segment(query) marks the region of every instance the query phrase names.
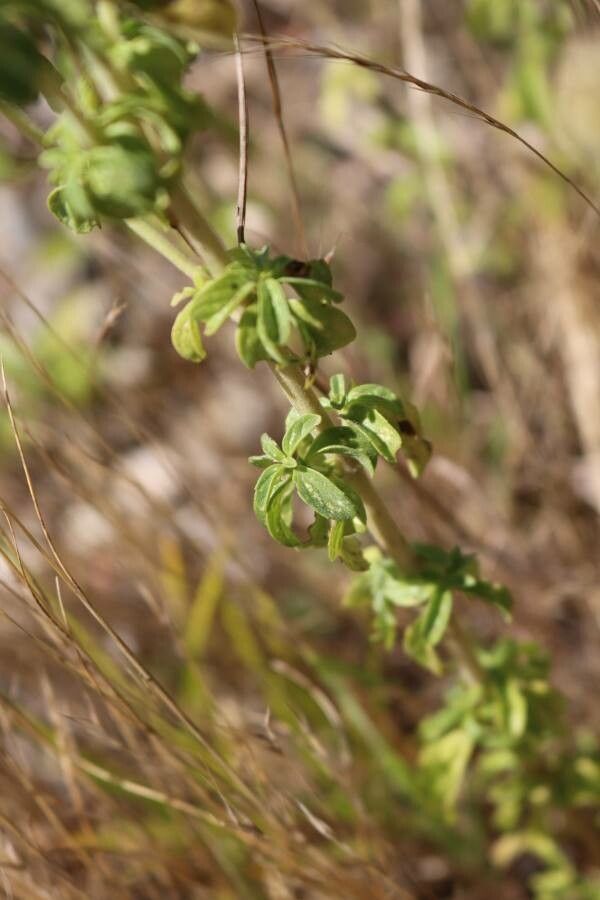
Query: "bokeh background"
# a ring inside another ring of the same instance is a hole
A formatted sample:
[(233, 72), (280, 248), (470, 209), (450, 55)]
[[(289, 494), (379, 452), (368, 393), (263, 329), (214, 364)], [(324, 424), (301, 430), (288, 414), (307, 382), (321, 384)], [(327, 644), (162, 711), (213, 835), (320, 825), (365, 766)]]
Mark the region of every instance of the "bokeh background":
[[(21, 562), (0, 561), (0, 747), (0, 890), (16, 898), (132, 898), (527, 897), (528, 857), (500, 874), (488, 864), (484, 810), (479, 831), (461, 839), (460, 822), (444, 850), (420, 831), (401, 801), (419, 719), (434, 709), (445, 686), (408, 661), (400, 649), (387, 653), (369, 641), (369, 617), (341, 605), (347, 575), (319, 553), (303, 555), (274, 546), (252, 516), (252, 455), (264, 430), (278, 436), (284, 407), (265, 372), (240, 366), (228, 328), (210, 341), (208, 361), (196, 368), (178, 358), (170, 343), (171, 295), (182, 287), (181, 275), (123, 231), (106, 229), (77, 239), (58, 226), (45, 208), (47, 186), (36, 168), (34, 148), (0, 123), (0, 355), (34, 491), (56, 551), (47, 545), (32, 504), (5, 404), (0, 412), (0, 488), (3, 555), (17, 538)], [(378, 474), (386, 499), (411, 537), (476, 551), (488, 577), (507, 583), (517, 598), (512, 627), (476, 605), (464, 610), (470, 627), (484, 640), (508, 631), (538, 641), (553, 655), (553, 681), (567, 697), (571, 725), (597, 730), (600, 665), (600, 335), (598, 214), (518, 142), (443, 100), (362, 68), (278, 45), (274, 51), (298, 184), (304, 232), (312, 257), (332, 253), (334, 273), (360, 337), (323, 369), (395, 387), (418, 405), (436, 452), (422, 480), (414, 483), (401, 467)], [(377, 0), (328, 3), (263, 0), (269, 34), (361, 53), (451, 90), (514, 128), (596, 199), (600, 193), (600, 12), (593, 0)], [(251, 127), (247, 240), (296, 256), (302, 253), (262, 48), (249, 37), (243, 42)], [(230, 52), (203, 51), (189, 79), (217, 111), (216, 124), (191, 147), (194, 191), (229, 244), (234, 244), (238, 157), (235, 63)], [(249, 826), (245, 808), (258, 803), (270, 828), (266, 841)], [(170, 694), (163, 697), (120, 648), (118, 636)], [(579, 835), (569, 850), (593, 866), (590, 835)], [(49, 626), (42, 611), (45, 602), (64, 613), (64, 631)], [(250, 3), (244, 30), (258, 32)], [(63, 564), (74, 582), (54, 581)], [(37, 120), (48, 123), (51, 111), (39, 106)]]

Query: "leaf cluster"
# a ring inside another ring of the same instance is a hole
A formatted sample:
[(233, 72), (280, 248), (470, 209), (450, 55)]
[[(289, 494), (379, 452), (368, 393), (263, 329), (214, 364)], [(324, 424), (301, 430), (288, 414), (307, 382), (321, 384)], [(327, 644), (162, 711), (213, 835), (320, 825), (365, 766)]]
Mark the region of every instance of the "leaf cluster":
[(213, 335), (233, 314), (238, 316), (236, 348), (243, 363), (251, 369), (261, 360), (283, 365), (299, 361), (316, 360), (351, 342), (357, 334), (349, 318), (334, 305), (343, 299), (341, 294), (333, 289), (329, 266), (322, 259), (300, 264), (286, 256), (271, 258), (268, 247), (258, 251), (243, 246), (230, 251), (230, 262), (218, 277), (202, 281), (174, 297), (174, 304), (186, 299), (188, 303), (179, 313), (173, 325), (172, 338), (175, 349), (186, 359), (199, 363), (205, 356), (200, 331), (202, 323), (205, 335)]
[(414, 572), (402, 572), (395, 562), (375, 552), (370, 554), (371, 562), (369, 569), (356, 579), (345, 600), (352, 606), (370, 606), (374, 614), (374, 638), (383, 642), (389, 650), (394, 646), (398, 627), (398, 608), (422, 607), (419, 616), (404, 630), (404, 649), (409, 656), (434, 673), (439, 674), (443, 668), (436, 648), (445, 634), (452, 613), (453, 595), (457, 592), (476, 597), (498, 608), (505, 616), (509, 616), (512, 602), (508, 589), (481, 578), (476, 558), (462, 553), (457, 547), (449, 552), (434, 546), (418, 544), (414, 548), (416, 564)]
[(398, 453), (402, 453), (413, 477), (418, 477), (423, 471), (431, 455), (431, 444), (424, 436), (418, 411), (412, 403), (398, 397), (393, 391), (379, 384), (361, 384), (348, 387), (342, 374), (331, 377), (329, 395), (320, 401), (325, 408), (334, 412), (346, 426), (353, 430), (359, 437), (372, 447), (376, 454), (389, 463), (394, 464)]
[[(42, 89), (61, 115), (45, 136), (45, 149), (39, 163), (49, 169), (49, 179), (55, 186), (48, 200), (50, 211), (68, 228), (83, 234), (100, 225), (102, 218), (123, 219), (163, 212), (169, 203), (168, 187), (180, 172), (184, 146), (192, 133), (214, 122), (212, 114), (200, 96), (185, 89), (182, 79), (199, 49), (195, 43), (181, 39), (162, 28), (127, 16), (116, 19), (117, 34), (109, 34), (86, 1), (72, 0), (63, 5), (47, 0), (41, 3), (10, 2), (0, 17), (0, 98), (17, 105), (32, 103)], [(72, 50), (75, 39), (84, 42), (93, 62), (90, 72), (102, 73), (100, 81), (111, 88), (110, 100), (99, 94), (96, 81), (75, 62)], [(51, 29), (56, 47), (52, 65), (40, 52), (33, 37), (32, 21), (40, 32)], [(29, 24), (28, 30), (17, 26), (22, 21)]]
[(553, 810), (575, 808), (597, 809), (600, 798), (600, 749), (593, 739), (581, 738), (573, 745), (565, 740), (567, 734), (562, 699), (549, 683), (549, 659), (536, 644), (504, 639), (478, 654), (485, 677), (479, 685), (458, 683), (451, 690), (442, 709), (423, 721), (420, 727), (421, 748), (418, 777), (424, 801), (450, 819), (454, 817), (458, 799), (467, 786), (492, 810), (491, 824), (502, 836), (496, 843), (493, 853), (499, 864), (506, 865), (523, 853), (534, 853), (547, 868), (533, 880), (534, 896), (540, 900), (562, 897), (594, 897), (593, 887), (580, 879), (571, 863), (548, 832), (547, 821)]
[[(332, 561), (340, 557), (350, 568), (360, 568), (365, 564), (353, 536), (365, 530), (366, 514), (361, 498), (343, 479), (330, 455), (339, 453), (337, 428), (324, 429), (318, 436), (313, 435), (321, 423), (321, 417), (315, 414), (288, 417), (288, 425), (280, 446), (265, 433), (262, 437), (262, 455), (251, 458), (251, 462), (263, 470), (255, 486), (254, 499), (254, 510), (258, 518), (277, 542), (289, 547), (328, 547), (329, 557)], [(314, 513), (314, 520), (304, 538), (299, 537), (293, 526), (293, 504), (294, 495)]]

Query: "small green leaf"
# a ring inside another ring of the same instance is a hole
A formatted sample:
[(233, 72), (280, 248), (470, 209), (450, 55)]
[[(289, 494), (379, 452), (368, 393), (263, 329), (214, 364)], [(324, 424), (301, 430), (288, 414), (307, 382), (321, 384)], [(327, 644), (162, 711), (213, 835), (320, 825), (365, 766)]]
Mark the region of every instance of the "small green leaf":
[(333, 562), (340, 556), (342, 548), (345, 531), (345, 522), (341, 520), (336, 522), (332, 526), (329, 533), (328, 546), (328, 558)]
[(254, 290), (254, 283), (247, 283), (239, 288), (234, 295), (206, 320), (205, 329), (205, 334), (209, 336), (217, 332), (232, 314), (246, 299)]
[(274, 462), (281, 463), (285, 460), (286, 456), (282, 451), (277, 444), (269, 435), (265, 433), (261, 437), (261, 446), (264, 454), (274, 461)]
[(265, 525), (266, 515), (271, 501), (276, 492), (290, 480), (290, 476), (286, 469), (277, 463), (265, 468), (255, 485), (253, 508), (258, 519)]
[(359, 513), (357, 507), (343, 491), (327, 477), (319, 472), (302, 466), (297, 468), (293, 473), (294, 483), (299, 496), (304, 502), (318, 513), (328, 519), (341, 520), (351, 519)]
[(280, 319), (270, 291), (267, 287), (265, 281), (258, 281), (258, 309), (257, 325), (258, 335), (271, 359), (281, 364), (285, 362), (285, 355), (280, 349), (280, 345), (284, 342), (282, 333), (280, 329)]
[(278, 543), (288, 547), (297, 547), (301, 545), (300, 541), (294, 533), (291, 527), (292, 512), (291, 503), (291, 491), (287, 491), (288, 483), (285, 483), (284, 487), (276, 491), (269, 504), (266, 514), (265, 523), (270, 534)]
[(352, 428), (344, 426), (339, 426), (326, 429), (317, 437), (311, 447), (308, 459), (312, 459), (319, 454), (324, 455), (331, 454), (344, 455), (354, 459), (362, 465), (370, 476), (374, 474), (377, 457), (371, 444), (361, 435)]
[(207, 323), (222, 311), (223, 307), (229, 304), (238, 293), (248, 285), (253, 286), (253, 282), (245, 279), (239, 272), (227, 269), (222, 275), (203, 284), (195, 294), (193, 300), (196, 319)]
[(429, 791), (442, 806), (447, 816), (451, 818), (463, 783), (468, 764), (474, 750), (474, 738), (468, 731), (459, 728), (449, 732), (443, 737), (424, 747), (419, 758), (419, 768), (424, 777), (425, 789)]
[(352, 409), (352, 420), (356, 429), (372, 444), (375, 449), (387, 462), (394, 464), (402, 443), (401, 438), (397, 431), (390, 423), (385, 416), (375, 409), (368, 409), (364, 407), (357, 407)]
[(288, 341), (290, 333), (292, 321), (287, 299), (284, 291), (279, 281), (274, 278), (266, 278), (264, 282), (265, 290), (269, 293), (271, 300), (273, 312), (277, 327), (277, 343), (281, 345)]
[(280, 280), (285, 283), (295, 288), (299, 295), (305, 299), (317, 301), (326, 300), (332, 302), (339, 302), (343, 300), (343, 295), (339, 292), (335, 290), (329, 285), (317, 280), (310, 278), (282, 276)]
[(347, 402), (350, 404), (356, 402), (364, 403), (367, 398), (375, 400), (383, 400), (393, 404), (397, 405), (402, 413), (403, 407), (395, 393), (386, 387), (375, 383), (364, 383), (351, 388), (347, 396)]
[(254, 306), (244, 310), (237, 329), (235, 339), (236, 349), (241, 360), (248, 368), (253, 369), (257, 362), (268, 360), (269, 357), (258, 335), (257, 324), (257, 315)]
[(290, 298), (288, 302), (291, 310), (298, 323), (301, 333), (306, 336), (311, 344), (310, 354), (319, 357), (325, 356), (342, 347), (352, 342), (356, 336), (356, 331), (350, 319), (340, 310), (327, 304), (305, 298), (301, 300)]
[(55, 188), (48, 197), (47, 204), (50, 212), (64, 225), (74, 232), (82, 234), (88, 233), (94, 228), (101, 225), (89, 202), (82, 186), (73, 181), (70, 184)]
[(197, 363), (202, 362), (206, 356), (199, 327), (193, 316), (190, 303), (177, 314), (172, 327), (171, 338), (175, 350), (186, 360)]
[(434, 648), (441, 640), (444, 634), (451, 616), (453, 602), (452, 595), (449, 591), (438, 591), (429, 601), (423, 613), (404, 631), (404, 648), (408, 655), (435, 674), (441, 674), (442, 668), (441, 662)]
[(354, 506), (355, 512), (352, 522), (353, 528), (357, 531), (363, 531), (367, 521), (366, 512), (361, 496), (344, 480), (338, 476), (331, 474), (330, 479), (342, 493), (344, 493), (349, 501)]
[(521, 738), (525, 733), (527, 725), (528, 715), (528, 707), (526, 698), (518, 683), (515, 679), (509, 679), (504, 687), (503, 696), (506, 712), (508, 731), (513, 738)]
[(264, 455), (254, 455), (256, 456), (251, 456), (247, 459), (251, 464), (258, 468), (264, 469), (269, 467), (273, 462), (272, 458)]
[(332, 404), (336, 408), (341, 408), (345, 402), (346, 396), (346, 382), (344, 374), (338, 374), (332, 376), (330, 379), (330, 385), (329, 398)]
[(301, 443), (320, 423), (322, 417), (316, 414), (302, 414), (295, 419), (287, 430), (282, 441), (282, 448), (286, 456), (293, 456)]
[(496, 607), (508, 622), (511, 618), (511, 614), (513, 603), (513, 599), (509, 590), (505, 586), (470, 576), (465, 576), (460, 587), (464, 593), (475, 596)]
[(369, 564), (365, 557), (362, 547), (358, 539), (354, 536), (346, 536), (341, 544), (340, 556), (343, 562), (351, 571), (358, 572), (364, 572), (369, 568)]

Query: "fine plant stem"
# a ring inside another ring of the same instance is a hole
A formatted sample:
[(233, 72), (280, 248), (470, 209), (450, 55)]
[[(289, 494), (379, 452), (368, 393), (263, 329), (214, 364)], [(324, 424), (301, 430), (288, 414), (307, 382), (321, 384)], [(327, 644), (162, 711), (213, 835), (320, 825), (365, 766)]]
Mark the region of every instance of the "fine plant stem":
[(206, 262), (213, 275), (229, 262), (227, 251), (224, 244), (194, 202), (184, 185), (180, 182), (174, 189), (171, 195), (172, 201), (172, 210), (181, 226), (191, 239), (197, 252)]
[(0, 111), (18, 130), (23, 135), (36, 144), (43, 145), (45, 134), (20, 108), (4, 102), (0, 100)]
[(201, 267), (172, 244), (168, 237), (157, 228), (144, 219), (127, 219), (126, 224), (129, 229), (184, 274), (193, 280)]

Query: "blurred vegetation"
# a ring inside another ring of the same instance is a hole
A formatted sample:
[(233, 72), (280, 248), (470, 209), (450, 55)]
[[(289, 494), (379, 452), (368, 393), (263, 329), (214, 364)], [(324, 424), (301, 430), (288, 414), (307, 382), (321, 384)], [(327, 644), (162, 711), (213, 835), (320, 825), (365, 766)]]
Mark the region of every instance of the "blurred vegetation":
[[(458, 579), (468, 595), (476, 552), (488, 579), (508, 585), (516, 600), (512, 625), (463, 594), (454, 602), (484, 647), (479, 658), (492, 689), (455, 681), (446, 647), (420, 646), (388, 562), (377, 562), (354, 585), (338, 563), (275, 546), (252, 515), (252, 471), (246, 462), (265, 430), (281, 443), (283, 405), (260, 366), (251, 374), (238, 363), (229, 325), (207, 340), (208, 358), (199, 369), (180, 359), (171, 346), (169, 299), (183, 287), (181, 275), (112, 220), (148, 211), (162, 215), (183, 161), (193, 174), (189, 187), (229, 246), (235, 243), (237, 88), (229, 37), (236, 17), (228, 2), (117, 3), (132, 18), (113, 62), (138, 74), (138, 94), (122, 106), (107, 101), (61, 45), (59, 65), (112, 143), (110, 152), (79, 161), (77, 122), (54, 121), (61, 93), (46, 62), (50, 42), (36, 15), (84, 28), (88, 3), (0, 3), (0, 174), (2, 317), (0, 349), (8, 390), (0, 422), (1, 632), (0, 866), (5, 894), (19, 898), (195, 898), (480, 897), (591, 900), (600, 897), (598, 704), (600, 599), (600, 347), (598, 219), (575, 192), (515, 142), (441, 100), (357, 66), (311, 54), (303, 44), (335, 45), (406, 70), (460, 96), (518, 130), (594, 198), (598, 196), (600, 15), (593, 0), (467, 0), (453, 4), (408, 0), (326, 4), (263, 0), (266, 31), (296, 44), (273, 43), (310, 259), (327, 256), (359, 338), (322, 371), (386, 385), (417, 403), (435, 454), (417, 482), (402, 461), (377, 472), (384, 496), (413, 541), (449, 548), (428, 575)], [(250, 115), (248, 243), (294, 258), (303, 256), (261, 42), (242, 38)], [(46, 150), (55, 216), (83, 233), (71, 236), (46, 208), (47, 180), (37, 169), (37, 132), (63, 128), (61, 151)], [(158, 136), (165, 162), (157, 174), (148, 148), (121, 125), (141, 109)], [(253, 3), (239, 8), (241, 32), (259, 33)], [(441, 676), (426, 673), (393, 639), (398, 625), (409, 635), (408, 650)], [(31, 24), (25, 43), (14, 34), (24, 17)], [(97, 3), (109, 26), (115, 3)], [(182, 238), (176, 250), (188, 260), (192, 252)]]

